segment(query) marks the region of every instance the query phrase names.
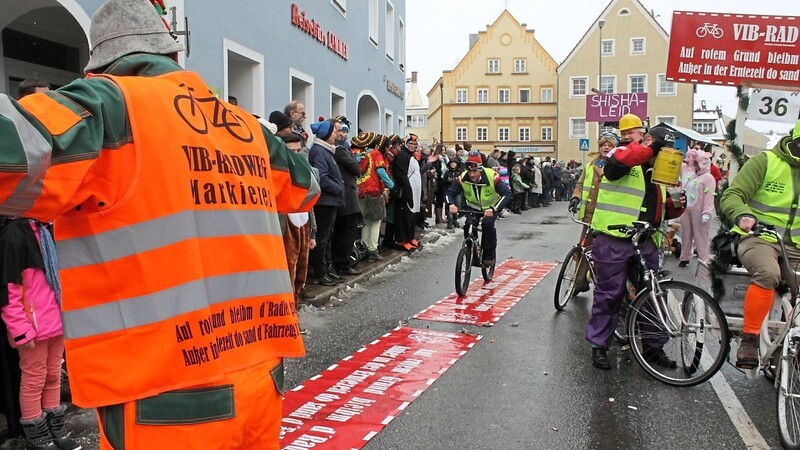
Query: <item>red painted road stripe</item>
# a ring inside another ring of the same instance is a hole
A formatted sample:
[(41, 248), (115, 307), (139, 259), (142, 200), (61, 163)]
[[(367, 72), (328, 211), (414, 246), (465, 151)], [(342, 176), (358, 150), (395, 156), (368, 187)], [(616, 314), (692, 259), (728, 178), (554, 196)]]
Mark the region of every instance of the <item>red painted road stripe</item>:
[(506, 260), (497, 267), (492, 281), (485, 284), (483, 279), (479, 278), (471, 282), (466, 296), (460, 298), (454, 293), (436, 303), (412, 317), (418, 319), (453, 323), (492, 326), (558, 264), (551, 262), (537, 262), (514, 260)]
[(281, 445), (283, 450), (318, 449), (357, 449), (362, 447), (432, 384), (479, 340), (478, 336), (399, 327), (334, 365), (286, 394), (284, 399), (281, 435)]

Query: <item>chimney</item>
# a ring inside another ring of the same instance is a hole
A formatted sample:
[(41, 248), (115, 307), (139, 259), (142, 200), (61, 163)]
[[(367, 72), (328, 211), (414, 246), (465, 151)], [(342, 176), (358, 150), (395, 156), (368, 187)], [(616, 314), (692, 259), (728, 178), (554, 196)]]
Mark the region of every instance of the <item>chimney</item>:
[(411, 74), (411, 83), (417, 83), (417, 71), (412, 71)]

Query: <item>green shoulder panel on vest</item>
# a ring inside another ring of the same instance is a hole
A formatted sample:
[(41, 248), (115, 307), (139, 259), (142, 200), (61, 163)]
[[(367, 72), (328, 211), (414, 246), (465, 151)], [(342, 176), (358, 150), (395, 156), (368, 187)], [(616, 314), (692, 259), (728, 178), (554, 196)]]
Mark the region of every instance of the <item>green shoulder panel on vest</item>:
[(292, 184), (304, 188), (309, 188), (312, 184), (313, 172), (307, 158), (288, 149), (282, 140), (274, 135), (262, 125), (261, 128), (268, 146), (270, 163), (272, 170), (284, 171), (289, 173)]

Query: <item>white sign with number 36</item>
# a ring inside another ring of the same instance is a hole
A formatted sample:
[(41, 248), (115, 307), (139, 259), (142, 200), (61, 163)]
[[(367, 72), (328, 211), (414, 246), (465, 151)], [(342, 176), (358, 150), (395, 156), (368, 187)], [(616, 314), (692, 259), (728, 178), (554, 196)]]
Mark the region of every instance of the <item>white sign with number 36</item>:
[(777, 122), (795, 124), (800, 118), (800, 92), (782, 91), (763, 89), (753, 89), (750, 94), (750, 100), (747, 115), (748, 120), (770, 121)]

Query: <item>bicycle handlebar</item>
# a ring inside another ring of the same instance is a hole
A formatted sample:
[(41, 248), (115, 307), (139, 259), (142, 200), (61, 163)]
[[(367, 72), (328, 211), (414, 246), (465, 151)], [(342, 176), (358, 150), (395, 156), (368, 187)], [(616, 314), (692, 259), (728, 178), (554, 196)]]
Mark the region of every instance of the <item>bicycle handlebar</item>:
[(576, 218), (577, 214), (577, 212), (570, 212), (570, 214), (571, 220), (575, 223), (586, 226), (590, 228), (591, 228), (591, 224), (586, 222), (584, 222)]

